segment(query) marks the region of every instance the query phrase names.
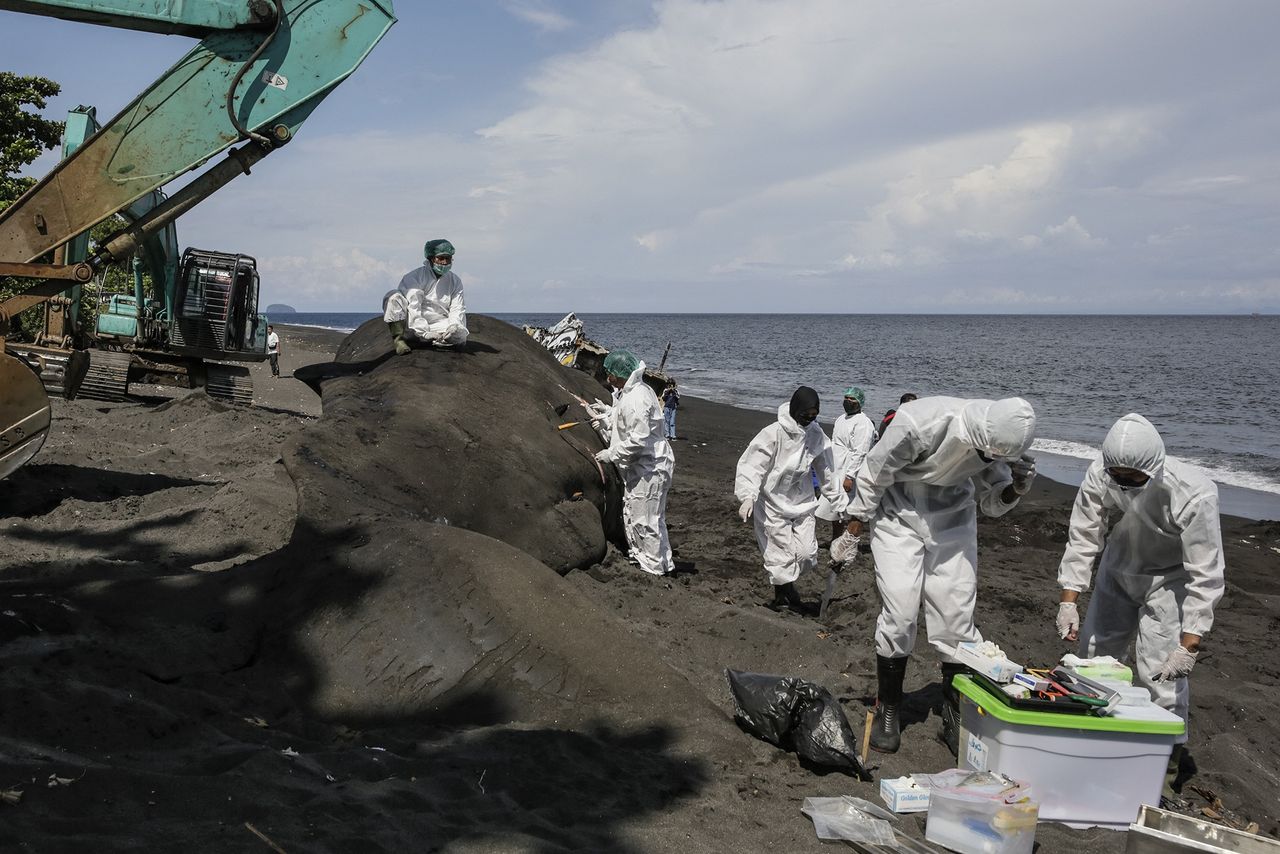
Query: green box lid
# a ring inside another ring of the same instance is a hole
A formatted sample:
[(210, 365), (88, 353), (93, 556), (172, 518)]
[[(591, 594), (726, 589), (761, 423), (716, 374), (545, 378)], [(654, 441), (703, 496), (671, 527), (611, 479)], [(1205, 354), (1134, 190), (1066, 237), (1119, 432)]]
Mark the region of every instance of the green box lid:
[(1067, 729), (1163, 735), (1181, 735), (1186, 727), (1182, 720), (1145, 720), (1119, 717), (1032, 711), (1014, 708), (991, 694), (964, 674), (954, 677), (953, 686), (978, 706), (981, 711), (1000, 721), (1021, 725)]

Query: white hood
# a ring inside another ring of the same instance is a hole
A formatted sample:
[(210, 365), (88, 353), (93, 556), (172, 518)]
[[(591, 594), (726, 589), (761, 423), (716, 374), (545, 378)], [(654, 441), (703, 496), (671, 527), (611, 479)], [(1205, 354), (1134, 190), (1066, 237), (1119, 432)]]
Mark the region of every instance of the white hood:
[(1025, 399), (1015, 397), (995, 401), (974, 400), (964, 406), (961, 417), (966, 432), (974, 448), (993, 458), (1007, 461), (1019, 459), (1030, 447), (1035, 434), (1036, 418), (1033, 408)]
[(1165, 450), (1162, 439), (1154, 426), (1144, 417), (1135, 413), (1131, 413), (1118, 420), (1108, 433), (1102, 445), (1103, 469), (1115, 467), (1138, 469), (1154, 480), (1159, 478), (1165, 464)]

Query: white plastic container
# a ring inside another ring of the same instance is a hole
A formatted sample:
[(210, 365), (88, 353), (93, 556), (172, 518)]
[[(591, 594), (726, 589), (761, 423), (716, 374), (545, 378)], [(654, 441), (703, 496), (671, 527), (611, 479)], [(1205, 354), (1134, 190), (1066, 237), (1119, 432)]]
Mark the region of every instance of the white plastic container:
[(960, 642), (955, 648), (954, 656), (956, 660), (997, 683), (1009, 683), (1015, 674), (1023, 671), (1022, 665), (1017, 664), (1004, 657), (998, 658), (991, 658), (978, 651), (979, 644), (971, 642)]
[(1008, 804), (1002, 799), (969, 794), (957, 789), (938, 788), (931, 791), (925, 836), (926, 840), (963, 854), (1029, 854), (1033, 851), (1038, 809), (1038, 804), (1030, 799)]
[(1149, 702), (1141, 706), (1121, 705), (1106, 717), (1021, 710), (1009, 706), (963, 675), (953, 682), (961, 694), (962, 722), (959, 744), (958, 768), (995, 771), (1031, 786), (1040, 805), (1040, 819), (1062, 822), (1074, 827), (1100, 826), (1126, 830), (1143, 804), (1157, 804), (1168, 759), (1175, 740), (1185, 729), (1181, 718)]

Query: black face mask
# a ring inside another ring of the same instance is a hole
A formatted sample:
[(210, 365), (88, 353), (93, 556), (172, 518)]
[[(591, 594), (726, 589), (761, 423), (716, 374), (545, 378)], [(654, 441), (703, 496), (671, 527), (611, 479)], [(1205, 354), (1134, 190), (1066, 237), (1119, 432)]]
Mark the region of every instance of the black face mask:
[(802, 414), (795, 416), (795, 420), (798, 425), (802, 427), (806, 427), (816, 419), (816, 416), (812, 416), (807, 414)]
[(1125, 491), (1139, 490), (1146, 486), (1151, 480), (1148, 478), (1140, 480), (1109, 472), (1107, 473), (1116, 486)]
[(847, 415), (853, 415), (861, 412), (862, 407), (858, 402), (846, 400), (842, 402), (844, 411)]

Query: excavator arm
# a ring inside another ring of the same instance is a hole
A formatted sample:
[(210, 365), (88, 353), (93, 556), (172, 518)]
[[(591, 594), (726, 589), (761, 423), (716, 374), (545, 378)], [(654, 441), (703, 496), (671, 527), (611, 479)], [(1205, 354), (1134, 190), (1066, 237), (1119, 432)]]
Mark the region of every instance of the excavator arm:
[[(154, 32), (187, 35), (202, 39), (186, 55), (23, 196), (0, 213), (0, 275), (33, 279), (31, 286), (0, 304), (0, 345), (15, 315), (79, 282), (86, 282), (107, 263), (125, 258), (185, 212), (290, 140), (326, 95), (358, 66), (396, 20), (389, 0), (23, 0), (0, 0), (0, 9)], [(35, 455), (48, 429), (48, 402), (35, 374), (16, 358), (0, 354), (0, 478)], [(229, 154), (159, 205), (104, 241), (86, 262), (70, 265), (48, 264), (52, 252), (86, 230), (230, 148)]]

